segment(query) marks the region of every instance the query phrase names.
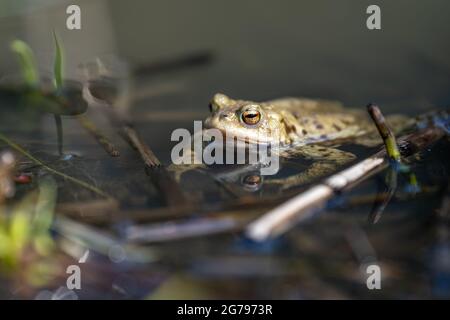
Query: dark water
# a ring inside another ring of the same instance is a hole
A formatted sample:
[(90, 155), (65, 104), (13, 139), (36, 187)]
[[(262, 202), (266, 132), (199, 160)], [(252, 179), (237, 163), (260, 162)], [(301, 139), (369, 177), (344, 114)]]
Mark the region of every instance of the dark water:
[[(93, 185), (114, 197), (120, 205), (104, 203), (101, 196), (58, 177), (58, 221), (53, 228), (58, 247), (54, 260), (64, 271), (43, 286), (17, 290), (14, 275), (2, 275), (1, 298), (34, 298), (45, 289), (53, 291), (66, 284), (65, 267), (76, 262), (87, 247), (92, 250), (82, 269), (82, 290), (74, 290), (79, 298), (342, 298), (450, 298), (450, 254), (447, 212), (444, 203), (448, 196), (450, 146), (445, 138), (422, 153), (411, 167), (422, 191), (410, 193), (408, 175), (400, 175), (396, 193), (375, 224), (371, 215), (375, 194), (386, 189), (384, 171), (332, 202), (329, 207), (275, 240), (256, 244), (243, 236), (242, 227), (286, 198), (304, 189), (304, 185), (286, 191), (265, 185), (255, 190), (242, 185), (242, 179), (255, 173), (253, 169), (223, 178), (223, 171), (232, 171), (236, 168), (211, 168), (205, 172), (190, 172), (183, 176), (179, 189), (168, 195), (159, 191), (138, 155), (117, 132), (117, 125), (110, 124), (108, 107), (90, 107), (86, 114), (114, 143), (122, 154), (117, 158), (110, 158), (74, 117), (63, 116), (64, 152), (78, 156), (64, 162), (58, 155), (53, 115), (28, 111), (4, 101), (0, 103), (0, 132), (24, 146), (29, 152), (55, 169)], [(115, 106), (127, 114), (144, 140), (164, 164), (170, 165), (171, 132), (179, 127), (193, 131), (193, 120), (203, 120), (208, 114), (207, 103), (214, 93), (223, 92), (233, 97), (260, 101), (287, 96), (302, 96), (340, 100), (347, 106), (362, 108), (369, 102), (376, 101), (386, 114), (395, 113), (414, 115), (449, 105), (450, 59), (447, 1), (379, 1), (382, 12), (382, 30), (370, 31), (365, 27), (367, 1), (346, 1), (218, 2), (135, 1), (133, 5), (120, 1), (81, 1), (83, 28), (77, 32), (64, 29), (65, 5), (43, 1), (27, 8), (7, 1), (0, 22), (2, 47), (1, 76), (18, 73), (14, 58), (8, 50), (9, 41), (17, 37), (27, 40), (33, 48), (42, 74), (50, 74), (53, 55), (51, 29), (56, 29), (65, 48), (68, 77), (81, 80), (78, 65), (100, 57), (120, 80), (120, 90), (129, 85), (132, 102)], [(380, 265), (382, 273), (382, 290), (368, 290), (366, 267), (371, 264)], [(182, 210), (183, 204), (167, 209), (167, 198), (176, 198), (178, 193), (199, 206)], [(277, 178), (304, 169), (308, 162), (286, 163)], [(353, 146), (344, 146), (362, 158), (377, 150)], [(37, 166), (28, 169), (37, 180), (49, 172)], [(34, 183), (18, 187), (18, 197), (36, 188)], [(192, 61), (187, 58), (199, 54), (200, 59)], [(100, 207), (91, 207), (92, 201), (100, 202)], [(65, 218), (78, 223), (74, 228)]]

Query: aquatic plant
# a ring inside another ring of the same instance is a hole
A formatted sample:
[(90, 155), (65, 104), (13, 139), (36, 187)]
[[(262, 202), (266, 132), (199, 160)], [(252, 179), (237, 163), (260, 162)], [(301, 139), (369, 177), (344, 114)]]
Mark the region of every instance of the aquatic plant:
[(54, 30), (53, 34), (55, 46), (55, 50), (54, 71), (54, 83), (57, 90), (63, 87), (63, 64), (64, 58), (62, 48), (59, 43), (58, 38)]
[[(18, 57), (20, 67), (25, 86), (12, 91), (16, 97), (25, 98), (25, 100), (19, 99), (19, 103), (25, 102), (25, 104), (54, 115), (58, 142), (58, 153), (65, 159), (73, 158), (64, 155), (63, 150), (63, 138), (62, 115), (69, 115), (76, 116), (80, 123), (97, 141), (111, 156), (115, 157), (121, 154), (114, 145), (87, 117), (81, 115), (87, 110), (88, 104), (83, 95), (83, 84), (79, 82), (64, 80), (64, 50), (54, 30), (53, 35), (55, 50), (55, 54), (53, 66), (53, 88), (49, 88), (40, 84), (40, 81), (32, 49), (24, 42), (20, 40), (16, 40), (12, 42), (11, 47)], [(11, 95), (11, 90), (9, 87), (8, 94)]]
[[(33, 51), (26, 42), (17, 39), (12, 41), (11, 45), (11, 49), (17, 56), (19, 64), (22, 77), (26, 85), (32, 88), (37, 88), (40, 82), (39, 73), (36, 64), (36, 60)], [(54, 71), (54, 77), (53, 81), (56, 89), (61, 89), (63, 85), (63, 64), (64, 58), (62, 49), (55, 31), (54, 30), (53, 35), (55, 47), (55, 55), (53, 71)]]
[(25, 85), (7, 89), (8, 94), (18, 98), (19, 103), (31, 106), (32, 107), (54, 115), (58, 139), (58, 153), (63, 156), (62, 144), (63, 145), (62, 115), (76, 115), (86, 112), (87, 105), (82, 96), (81, 86), (74, 82), (64, 83), (63, 76), (64, 54), (56, 33), (53, 31), (53, 35), (55, 46), (55, 54), (53, 70), (53, 81), (54, 89), (42, 85), (40, 79), (33, 52), (31, 48), (22, 40), (14, 40), (11, 44), (11, 50), (17, 55), (24, 84)]
[(7, 272), (15, 271), (20, 263), (28, 256), (30, 252), (37, 256), (48, 256), (52, 251), (54, 247), (54, 242), (50, 234), (50, 230), (53, 218), (57, 195), (57, 185), (53, 178), (49, 176), (40, 180), (38, 189), (27, 194), (16, 204), (10, 207), (0, 207), (0, 265), (1, 269)]
[(39, 83), (39, 75), (36, 66), (34, 55), (32, 49), (28, 45), (28, 44), (21, 40), (14, 40), (11, 44), (11, 50), (16, 53), (18, 59), (22, 74), (23, 79), (26, 85), (33, 88), (37, 87)]

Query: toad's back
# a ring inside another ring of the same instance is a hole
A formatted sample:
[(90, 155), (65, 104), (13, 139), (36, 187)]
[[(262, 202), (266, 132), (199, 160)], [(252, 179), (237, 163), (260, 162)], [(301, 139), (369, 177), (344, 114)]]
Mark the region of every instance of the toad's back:
[(360, 136), (374, 129), (364, 111), (345, 108), (338, 102), (323, 100), (316, 100), (297, 98), (286, 98), (263, 102), (257, 102), (242, 100), (235, 100), (221, 94), (216, 94), (211, 103), (211, 115), (206, 119), (205, 124), (208, 128), (216, 128), (227, 134), (231, 134), (235, 137), (258, 143), (272, 142), (276, 138), (283, 146), (308, 144)]
[(297, 98), (285, 98), (262, 103), (263, 108), (270, 110), (279, 114), (281, 119), (281, 123), (292, 144), (303, 143), (309, 143), (354, 137), (360, 136), (373, 131), (373, 126), (370, 122), (367, 113), (362, 110), (344, 108), (339, 102), (324, 100), (317, 100)]

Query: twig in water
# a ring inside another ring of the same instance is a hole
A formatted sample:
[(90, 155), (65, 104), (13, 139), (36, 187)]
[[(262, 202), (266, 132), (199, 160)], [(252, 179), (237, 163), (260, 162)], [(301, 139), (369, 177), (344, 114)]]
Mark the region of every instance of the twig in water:
[(163, 242), (173, 240), (177, 240), (194, 237), (204, 236), (221, 233), (228, 232), (239, 229), (243, 224), (248, 221), (248, 218), (240, 216), (236, 217), (226, 216), (225, 217), (207, 218), (182, 221), (172, 221), (145, 225), (131, 226), (126, 229), (126, 236), (127, 241), (140, 243)]
[(89, 132), (104, 149), (109, 155), (113, 157), (117, 157), (120, 156), (120, 152), (115, 146), (103, 133), (98, 130), (93, 122), (85, 116), (79, 115), (81, 116), (77, 116), (77, 118), (82, 126)]
[(410, 188), (414, 191), (418, 191), (418, 186), (416, 177), (413, 173), (409, 172), (409, 167), (402, 164), (401, 156), (394, 133), (388, 125), (379, 107), (374, 104), (369, 104), (367, 107), (368, 112), (372, 118), (384, 143), (386, 151), (391, 160), (394, 162), (395, 166), (391, 167), (386, 176), (388, 189), (387, 191), (388, 197), (379, 202), (380, 201), (375, 201), (373, 210), (369, 216), (369, 221), (376, 224), (380, 218), (382, 213), (396, 191), (397, 187), (397, 181), (398, 171), (408, 172), (412, 187)]
[[(401, 156), (394, 133), (388, 125), (381, 111), (377, 105), (373, 104), (369, 104), (367, 107), (368, 112), (373, 120), (384, 143), (386, 151), (391, 160), (398, 164), (401, 162)], [(381, 215), (397, 189), (397, 170), (391, 167), (386, 176), (387, 184), (387, 193), (388, 197), (383, 199), (380, 201), (375, 201), (374, 206), (369, 216), (369, 221), (375, 224), (380, 219)]]
[[(294, 223), (309, 217), (317, 210), (323, 209), (328, 201), (337, 193), (347, 190), (376, 173), (386, 168), (389, 163), (386, 158), (386, 150), (383, 150), (368, 158), (332, 176), (291, 199), (267, 213), (250, 224), (246, 229), (246, 234), (252, 239), (256, 241), (263, 241), (271, 237), (277, 236), (292, 227)], [(407, 157), (425, 148), (442, 137), (445, 133), (442, 129), (435, 127), (431, 127), (400, 138), (398, 144), (402, 146), (401, 155)]]
[(160, 167), (146, 168), (146, 172), (158, 189), (163, 196), (167, 205), (171, 207), (175, 207), (181, 205), (183, 205), (187, 207), (191, 207), (190, 202), (184, 195), (177, 182), (167, 170), (164, 166), (158, 166)]
[(137, 150), (147, 167), (146, 172), (150, 177), (163, 196), (166, 203), (170, 206), (176, 206), (182, 204), (188, 204), (189, 202), (184, 196), (178, 184), (164, 167), (159, 160), (145, 142), (140, 137), (137, 131), (130, 125), (124, 125), (123, 130), (126, 140), (130, 142), (133, 147)]
[(388, 156), (393, 160), (399, 163), (401, 160), (401, 155), (397, 145), (396, 139), (394, 134), (387, 124), (385, 119), (380, 110), (378, 106), (374, 104), (369, 104), (367, 107), (368, 112), (372, 118), (384, 142), (387, 152)]
[(383, 191), (377, 194), (376, 198), (374, 202), (374, 205), (370, 213), (368, 218), (369, 222), (374, 224), (378, 222), (381, 217), (381, 215), (389, 202), (390, 202), (397, 189), (397, 181), (398, 173), (395, 168), (390, 167), (387, 173), (386, 178), (387, 191)]
[(58, 148), (58, 153), (61, 157), (63, 154), (63, 137), (62, 120), (60, 115), (54, 114), (54, 118), (57, 132), (57, 136), (58, 142), (57, 140)]
[(117, 248), (123, 250), (126, 255), (128, 261), (133, 262), (140, 262), (145, 263), (154, 262), (157, 258), (156, 253), (151, 250), (153, 249), (138, 248), (131, 245), (123, 244), (117, 239), (109, 234), (96, 229), (61, 216), (59, 216), (54, 219), (53, 227), (55, 231), (76, 244), (100, 253), (106, 255), (110, 254), (112, 249)]
[(139, 153), (142, 159), (146, 165), (150, 168), (157, 167), (161, 166), (161, 163), (145, 142), (143, 142), (136, 130), (132, 126), (128, 125), (123, 125), (123, 133), (127, 139), (131, 144)]
[[(268, 207), (273, 207), (285, 200), (289, 199), (289, 196), (280, 196), (255, 199), (236, 199), (227, 203), (208, 203), (204, 204), (198, 203), (189, 203), (189, 204), (178, 202), (177, 205), (152, 209), (134, 209), (122, 210), (117, 207), (115, 208), (111, 207), (106, 210), (100, 210), (96, 204), (88, 203), (80, 207), (79, 203), (67, 204), (62, 204), (58, 207), (58, 211), (68, 216), (76, 218), (78, 220), (83, 219), (89, 223), (102, 224), (121, 221), (125, 219), (138, 223), (144, 223), (165, 221), (168, 219), (178, 219), (187, 218), (192, 216), (192, 212), (196, 212), (198, 215), (211, 217), (221, 214), (232, 214), (237, 212), (241, 215), (246, 215), (254, 212), (261, 213)], [(291, 191), (290, 196), (294, 195)]]
[(44, 168), (48, 171), (56, 175), (63, 177), (63, 178), (81, 186), (95, 193), (105, 197), (110, 198), (110, 196), (103, 191), (94, 186), (91, 185), (85, 182), (65, 174), (54, 169), (50, 167), (40, 160), (36, 158), (29, 153), (22, 147), (5, 136), (0, 133), (0, 140), (4, 141), (8, 145), (34, 162)]
[[(116, 109), (111, 108), (110, 121), (121, 128), (120, 133), (123, 138), (138, 152), (146, 167), (146, 172), (151, 178), (153, 182), (165, 198), (167, 204), (171, 206), (182, 204), (187, 202), (178, 186), (176, 182), (162, 165), (159, 160), (147, 144), (143, 141), (138, 132), (127, 118), (126, 115), (118, 113)], [(81, 122), (97, 139), (104, 147), (108, 151), (118, 155), (118, 151), (114, 152), (114, 148), (108, 140), (96, 130), (94, 126), (85, 121)], [(89, 94), (86, 94), (85, 97), (90, 105), (93, 101), (93, 97)], [(106, 104), (111, 105), (112, 102), (104, 101)]]

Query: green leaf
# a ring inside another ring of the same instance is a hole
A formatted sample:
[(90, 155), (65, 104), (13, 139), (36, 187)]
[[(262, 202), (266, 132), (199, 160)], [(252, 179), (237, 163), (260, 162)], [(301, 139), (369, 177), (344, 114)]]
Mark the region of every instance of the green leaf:
[(39, 183), (39, 193), (37, 201), (33, 226), (36, 234), (47, 234), (50, 228), (53, 221), (54, 211), (56, 203), (57, 197), (57, 185), (55, 181), (52, 177), (44, 177)]
[(48, 234), (41, 234), (37, 236), (36, 236), (34, 240), (34, 247), (35, 249), (40, 255), (45, 256), (50, 254), (52, 250), (55, 246), (55, 244), (52, 237)]
[(31, 235), (30, 223), (30, 219), (29, 215), (25, 212), (20, 212), (14, 214), (11, 219), (10, 232), (10, 237), (12, 242), (12, 246), (13, 246), (16, 253), (20, 253), (26, 246)]
[(12, 246), (13, 249), (16, 255), (20, 255), (22, 251), (29, 243), (29, 241), (32, 236), (32, 217), (34, 213), (37, 196), (38, 195), (36, 191), (31, 192), (26, 194), (21, 201), (16, 204), (11, 213), (9, 223), (9, 234)]
[(59, 42), (56, 34), (54, 30), (53, 33), (55, 44), (55, 50), (54, 71), (54, 80), (55, 86), (58, 90), (62, 87), (63, 83), (63, 60), (64, 62), (63, 52)]
[(11, 44), (11, 50), (17, 54), (23, 78), (25, 82), (28, 86), (34, 87), (38, 85), (39, 81), (39, 77), (37, 69), (33, 52), (29, 46), (23, 41), (19, 40), (14, 40)]
[(0, 230), (0, 260), (4, 259), (9, 253), (11, 250), (11, 243), (9, 235), (3, 230)]

